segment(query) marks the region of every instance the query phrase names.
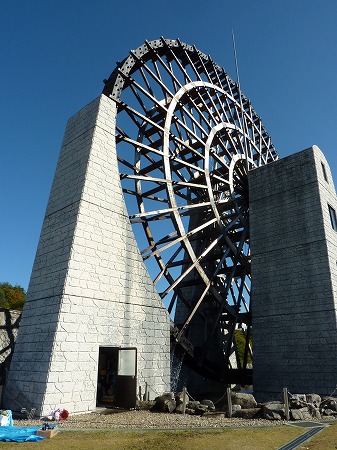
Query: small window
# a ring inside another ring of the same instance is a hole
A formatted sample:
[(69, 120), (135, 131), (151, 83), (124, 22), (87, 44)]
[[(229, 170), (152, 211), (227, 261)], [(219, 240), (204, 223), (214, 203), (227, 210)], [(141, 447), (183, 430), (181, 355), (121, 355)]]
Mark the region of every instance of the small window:
[(336, 212), (334, 208), (328, 204), (329, 212), (331, 223), (333, 230), (337, 231), (337, 221)]
[(325, 181), (328, 182), (328, 180), (325, 166), (321, 161), (322, 170)]

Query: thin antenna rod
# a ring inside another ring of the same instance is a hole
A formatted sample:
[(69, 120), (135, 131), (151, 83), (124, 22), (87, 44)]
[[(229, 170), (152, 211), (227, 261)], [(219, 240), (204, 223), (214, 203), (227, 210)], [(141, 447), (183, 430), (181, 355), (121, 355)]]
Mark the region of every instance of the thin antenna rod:
[[(237, 84), (238, 88), (239, 94), (241, 113), (242, 117), (241, 118), (242, 123), (242, 127), (244, 143), (245, 153), (246, 157), (248, 157), (248, 151), (246, 137), (246, 129), (244, 117), (244, 112), (242, 99), (240, 82), (238, 65), (236, 49), (234, 31), (232, 28), (232, 37), (234, 56), (236, 71)], [(246, 158), (246, 164), (248, 168), (248, 161)]]
[(236, 74), (237, 82), (239, 90), (240, 98), (241, 100), (241, 91), (240, 82), (239, 73), (237, 57), (236, 47), (235, 40), (234, 31), (232, 28), (232, 39), (234, 55), (235, 65), (236, 70)]

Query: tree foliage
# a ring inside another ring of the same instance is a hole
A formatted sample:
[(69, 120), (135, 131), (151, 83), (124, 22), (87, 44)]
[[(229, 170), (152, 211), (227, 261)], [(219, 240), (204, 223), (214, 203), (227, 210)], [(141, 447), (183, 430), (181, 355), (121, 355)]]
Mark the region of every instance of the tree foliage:
[[(235, 330), (234, 334), (235, 336), (236, 345), (241, 364), (243, 364), (245, 351), (246, 340), (244, 332), (241, 330)], [(252, 360), (251, 355), (252, 354), (248, 353), (247, 363), (252, 365)], [(250, 340), (250, 344), (252, 344), (251, 338)]]
[(18, 285), (14, 286), (7, 282), (2, 282), (0, 285), (0, 307), (10, 310), (22, 310), (26, 297), (25, 289)]

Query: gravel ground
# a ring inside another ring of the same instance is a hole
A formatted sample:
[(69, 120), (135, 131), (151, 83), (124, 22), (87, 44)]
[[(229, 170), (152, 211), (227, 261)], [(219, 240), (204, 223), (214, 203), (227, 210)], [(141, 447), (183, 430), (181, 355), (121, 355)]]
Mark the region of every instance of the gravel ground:
[[(272, 421), (261, 419), (251, 419), (227, 418), (215, 415), (211, 417), (160, 413), (151, 412), (146, 410), (119, 411), (113, 410), (104, 410), (100, 413), (91, 413), (75, 415), (71, 416), (65, 421), (58, 422), (59, 429), (109, 429), (116, 430), (149, 429), (180, 429), (203, 428), (249, 427), (272, 426), (286, 425), (287, 421)], [(43, 421), (39, 420), (14, 420), (14, 426), (35, 426), (42, 425)]]

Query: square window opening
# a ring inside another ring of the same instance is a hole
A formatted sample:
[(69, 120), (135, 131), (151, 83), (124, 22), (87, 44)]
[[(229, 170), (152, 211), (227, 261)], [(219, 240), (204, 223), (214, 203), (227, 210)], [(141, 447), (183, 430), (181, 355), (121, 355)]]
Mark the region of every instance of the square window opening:
[(323, 163), (322, 161), (321, 164), (321, 165), (324, 178), (327, 183), (328, 181), (328, 179), (326, 169), (324, 164)]
[(335, 209), (330, 205), (328, 205), (330, 218), (331, 224), (332, 227), (334, 231), (337, 231), (337, 218)]

